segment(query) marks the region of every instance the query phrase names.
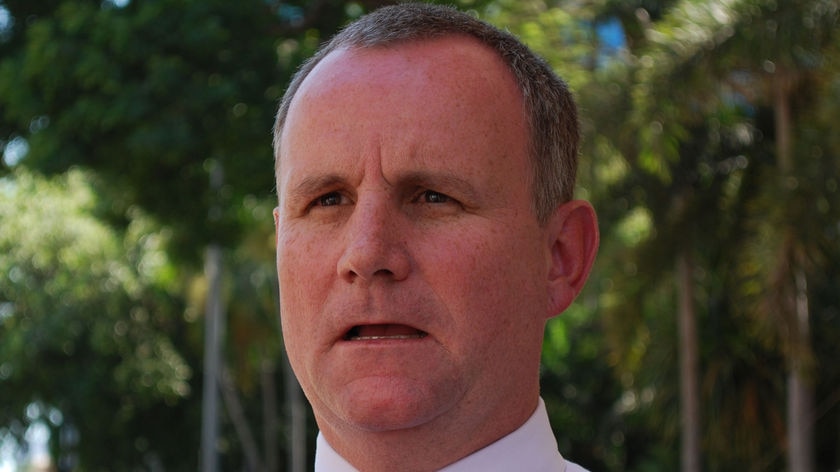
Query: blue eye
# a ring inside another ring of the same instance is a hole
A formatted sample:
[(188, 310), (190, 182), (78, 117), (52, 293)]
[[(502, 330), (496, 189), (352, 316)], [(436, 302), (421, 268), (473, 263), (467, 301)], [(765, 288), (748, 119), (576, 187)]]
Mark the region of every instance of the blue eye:
[(434, 191), (428, 190), (424, 192), (419, 196), (419, 200), (425, 203), (447, 203), (451, 201), (450, 197), (444, 194)]

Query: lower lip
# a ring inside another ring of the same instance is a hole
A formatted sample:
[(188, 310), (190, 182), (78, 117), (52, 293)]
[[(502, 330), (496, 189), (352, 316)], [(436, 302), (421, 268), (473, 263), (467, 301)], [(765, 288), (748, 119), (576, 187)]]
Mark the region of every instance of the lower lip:
[(341, 344), (348, 347), (352, 347), (395, 346), (405, 346), (418, 345), (429, 339), (429, 335), (398, 335), (386, 336), (372, 335), (370, 336), (358, 336), (342, 339)]

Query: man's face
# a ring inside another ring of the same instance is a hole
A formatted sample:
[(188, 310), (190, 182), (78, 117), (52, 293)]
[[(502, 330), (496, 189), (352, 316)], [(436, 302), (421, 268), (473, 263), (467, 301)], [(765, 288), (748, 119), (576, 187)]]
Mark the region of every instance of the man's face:
[(533, 213), (527, 130), (521, 97), (511, 74), (493, 53), (469, 39), (452, 37), (367, 50), (339, 50), (328, 55), (304, 82), (293, 101), (281, 139), (281, 158), (277, 184), (281, 201), (275, 215), (282, 326), (289, 358), (323, 431), (350, 428), (372, 431), (389, 431), (457, 421), (480, 421), (504, 411), (500, 406), (526, 402), (533, 408), (537, 393), (537, 369), (544, 323), (549, 314), (546, 282), (551, 262), (550, 238)]

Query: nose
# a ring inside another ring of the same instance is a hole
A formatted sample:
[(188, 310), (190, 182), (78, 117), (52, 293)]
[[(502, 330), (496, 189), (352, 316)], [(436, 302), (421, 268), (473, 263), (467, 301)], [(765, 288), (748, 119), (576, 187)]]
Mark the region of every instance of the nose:
[(411, 269), (411, 261), (407, 250), (405, 238), (405, 222), (401, 219), (397, 209), (390, 208), (386, 202), (378, 201), (357, 202), (350, 217), (345, 223), (344, 240), (344, 251), (338, 262), (338, 273), (340, 277), (350, 283), (382, 281), (401, 281), (407, 277)]

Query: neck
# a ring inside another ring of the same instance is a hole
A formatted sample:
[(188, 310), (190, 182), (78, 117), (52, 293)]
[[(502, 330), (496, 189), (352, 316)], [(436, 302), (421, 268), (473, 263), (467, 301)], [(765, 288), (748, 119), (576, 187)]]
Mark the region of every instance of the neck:
[(487, 446), (517, 429), (533, 414), (538, 402), (538, 390), (532, 395), (523, 395), (520, 401), (506, 405), (492, 412), (492, 417), (485, 417), (480, 421), (455, 421), (449, 417), (439, 418), (429, 423), (412, 428), (387, 431), (370, 431), (357, 429), (351, 426), (332, 427), (319, 419), (318, 423), (324, 437), (334, 450), (359, 470), (367, 472), (394, 471), (418, 472), (438, 470)]

